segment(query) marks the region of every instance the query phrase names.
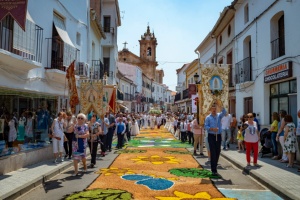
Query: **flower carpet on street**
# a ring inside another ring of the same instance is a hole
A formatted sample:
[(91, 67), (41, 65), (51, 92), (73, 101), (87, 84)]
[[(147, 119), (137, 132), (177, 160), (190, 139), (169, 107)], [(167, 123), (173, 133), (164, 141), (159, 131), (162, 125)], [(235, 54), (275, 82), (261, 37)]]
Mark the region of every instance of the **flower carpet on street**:
[(191, 154), (186, 148), (191, 147), (188, 143), (183, 144), (178, 140), (174, 138), (172, 134), (163, 129), (159, 130), (142, 129), (140, 134), (132, 139), (124, 148), (115, 152), (119, 155), (112, 163), (109, 168), (101, 168), (96, 171), (100, 176), (85, 190), (71, 195), (65, 199), (103, 199), (107, 200), (120, 199), (127, 199), (148, 200), (152, 199), (173, 200), (183, 200), (192, 199), (196, 200), (203, 199), (226, 200), (236, 199), (234, 198), (225, 197), (212, 183), (210, 178), (214, 178), (210, 171), (203, 169)]

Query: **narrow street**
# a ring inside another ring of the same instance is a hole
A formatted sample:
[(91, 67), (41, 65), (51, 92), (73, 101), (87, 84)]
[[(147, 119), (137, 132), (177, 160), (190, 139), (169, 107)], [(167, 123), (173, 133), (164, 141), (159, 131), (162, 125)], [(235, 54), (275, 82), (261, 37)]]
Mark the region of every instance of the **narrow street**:
[(139, 135), (129, 142), (125, 149), (119, 151), (115, 150), (111, 152), (103, 158), (97, 160), (97, 167), (75, 177), (72, 177), (73, 169), (72, 167), (63, 172), (55, 177), (25, 194), (18, 199), (50, 199), (61, 199), (67, 197), (66, 199), (79, 199), (85, 197), (88, 199), (115, 199), (119, 196), (119, 199), (181, 199), (185, 198), (196, 199), (203, 198), (212, 199), (216, 198), (229, 199), (282, 199), (273, 193), (235, 167), (231, 163), (220, 157), (219, 166), (219, 171), (221, 178), (212, 177), (210, 171), (210, 167), (206, 156), (200, 157), (192, 155), (192, 148), (190, 144), (186, 143), (182, 143), (163, 128), (159, 130), (142, 129)]

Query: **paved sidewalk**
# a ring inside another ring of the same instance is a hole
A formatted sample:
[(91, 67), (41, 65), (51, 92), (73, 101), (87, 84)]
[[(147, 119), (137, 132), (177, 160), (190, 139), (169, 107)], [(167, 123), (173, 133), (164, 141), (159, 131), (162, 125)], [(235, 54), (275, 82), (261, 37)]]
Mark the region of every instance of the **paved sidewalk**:
[(281, 163), (277, 160), (272, 160), (271, 157), (264, 156), (263, 158), (259, 158), (258, 164), (262, 167), (258, 168), (251, 166), (249, 170), (245, 168), (246, 164), (246, 156), (244, 152), (240, 153), (236, 150), (236, 145), (231, 145), (229, 150), (222, 150), (220, 155), (227, 159), (239, 168), (242, 169), (244, 173), (248, 174), (255, 179), (271, 189), (272, 191), (277, 193), (285, 199), (294, 199), (292, 200), (300, 199), (300, 172), (297, 172), (297, 168), (300, 166), (294, 166), (294, 168), (287, 168), (285, 163)]
[(52, 159), (47, 161), (41, 162), (34, 165), (29, 166), (0, 176), (0, 199), (14, 199), (33, 188), (39, 185), (45, 181), (60, 173), (73, 165), (73, 160), (68, 160), (55, 164)]

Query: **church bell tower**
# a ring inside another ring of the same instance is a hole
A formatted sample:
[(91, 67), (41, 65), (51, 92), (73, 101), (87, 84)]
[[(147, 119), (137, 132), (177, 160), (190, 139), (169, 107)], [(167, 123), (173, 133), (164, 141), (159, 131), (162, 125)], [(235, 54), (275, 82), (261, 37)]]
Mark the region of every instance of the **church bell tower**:
[(150, 32), (150, 28), (148, 24), (147, 29), (147, 31), (141, 36), (141, 40), (139, 40), (140, 46), (140, 55), (141, 61), (145, 63), (148, 66), (146, 66), (148, 69), (146, 73), (149, 77), (154, 79), (155, 77), (155, 71), (158, 64), (157, 65), (156, 58), (156, 51), (157, 41), (155, 37), (154, 32), (152, 33)]

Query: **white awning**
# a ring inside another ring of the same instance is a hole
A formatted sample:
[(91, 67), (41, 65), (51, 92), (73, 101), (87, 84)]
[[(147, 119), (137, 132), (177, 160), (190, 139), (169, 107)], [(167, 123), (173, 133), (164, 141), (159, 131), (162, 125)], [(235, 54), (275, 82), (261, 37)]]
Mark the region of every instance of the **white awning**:
[(55, 15), (54, 13), (53, 18), (54, 25), (59, 35), (64, 42), (69, 45), (75, 48), (75, 47), (70, 38), (66, 30), (66, 27), (65, 27), (63, 19), (57, 15)]

